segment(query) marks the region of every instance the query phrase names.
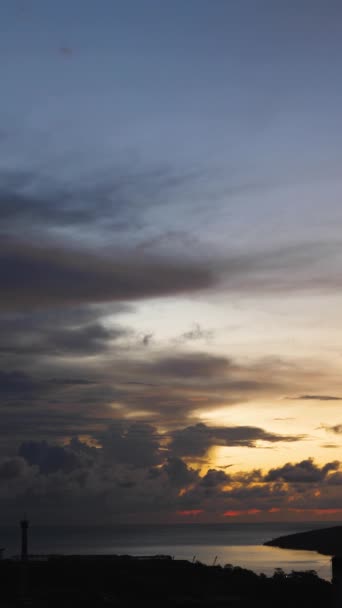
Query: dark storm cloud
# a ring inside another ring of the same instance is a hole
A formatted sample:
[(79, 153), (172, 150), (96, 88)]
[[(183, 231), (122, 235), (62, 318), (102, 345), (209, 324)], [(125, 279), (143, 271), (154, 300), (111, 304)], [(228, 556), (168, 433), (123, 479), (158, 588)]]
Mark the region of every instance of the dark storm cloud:
[(77, 457), (72, 451), (57, 445), (50, 445), (45, 441), (37, 442), (29, 441), (22, 444), (19, 449), (19, 456), (24, 459), (29, 465), (38, 466), (41, 473), (46, 474), (52, 473), (58, 471), (62, 471), (66, 473), (73, 471), (80, 465)]
[[(98, 306), (80, 305), (75, 307), (39, 309), (31, 311), (15, 312), (17, 311), (2, 312), (0, 319), (1, 336), (5, 333), (18, 335), (22, 332), (31, 332), (31, 333), (55, 330), (61, 330), (68, 328), (87, 326), (98, 321), (101, 317), (105, 317), (108, 312), (105, 307)], [(124, 312), (130, 312), (131, 306), (121, 303), (113, 303), (110, 308), (111, 315)]]
[(107, 416), (100, 415), (96, 416), (93, 412), (88, 412), (83, 408), (76, 409), (72, 412), (64, 411), (57, 411), (47, 406), (45, 410), (37, 408), (23, 409), (20, 410), (20, 429), (18, 423), (19, 411), (2, 409), (2, 444), (8, 445), (8, 449), (12, 449), (13, 444), (21, 440), (34, 438), (38, 440), (43, 440), (47, 438), (52, 441), (60, 441), (67, 437), (85, 434), (95, 436), (102, 433), (108, 424), (109, 418), (109, 412), (105, 412)]
[(126, 422), (118, 421), (112, 424), (100, 438), (103, 451), (104, 457), (115, 463), (124, 463), (139, 467), (148, 467), (158, 464), (162, 461), (160, 450), (159, 436), (155, 428), (149, 424), (142, 422), (135, 422), (130, 424)]
[(287, 463), (284, 466), (272, 469), (267, 474), (264, 479), (266, 481), (274, 481), (281, 480), (287, 482), (298, 482), (302, 483), (323, 481), (331, 471), (337, 471), (340, 465), (339, 461), (334, 461), (320, 467), (314, 463), (313, 459), (304, 460), (295, 464)]
[[(44, 440), (40, 441), (24, 441), (19, 447), (18, 456), (30, 466), (36, 466), (43, 475), (50, 475), (59, 471), (66, 475), (78, 469), (90, 469), (95, 466), (100, 466), (104, 473), (110, 466), (126, 466), (128, 471), (135, 469), (147, 469), (163, 462), (165, 458), (160, 450), (160, 437), (152, 426), (142, 423), (118, 421), (110, 425), (99, 437), (98, 447), (92, 447), (74, 437), (66, 444), (62, 445)], [(192, 473), (181, 460), (169, 458), (163, 469), (151, 469), (160, 472), (164, 470), (175, 481), (190, 481)]]
[(8, 372), (0, 369), (0, 393), (1, 405), (10, 404), (22, 404), (28, 408), (45, 400), (52, 401), (58, 399), (58, 395), (73, 394), (70, 392), (74, 389), (78, 392), (82, 393), (91, 391), (93, 387), (96, 383), (90, 379), (73, 377), (72, 376), (55, 378), (44, 378), (37, 376), (33, 376), (23, 371), (16, 370)]
[(198, 473), (194, 470), (188, 467), (180, 458), (172, 457), (168, 457), (165, 465), (159, 470), (159, 474), (166, 473), (168, 477), (171, 484), (177, 487), (187, 486), (187, 485), (192, 483), (199, 478)]
[[(317, 465), (314, 460), (305, 461), (291, 464), (293, 476), (284, 478), (273, 473), (279, 469), (273, 469), (264, 473), (260, 470), (231, 474), (224, 479), (217, 469), (210, 470), (189, 487), (184, 497), (189, 508), (195, 508), (195, 504), (208, 511), (220, 512), (227, 516), (234, 517), (250, 509), (256, 509), (265, 514), (281, 510), (298, 510), (303, 512), (322, 508), (327, 509), (336, 507), (341, 499), (341, 489), (342, 481), (339, 461), (335, 461), (322, 466)], [(208, 475), (213, 483), (205, 483)]]
[[(148, 298), (172, 296), (204, 290), (225, 285), (226, 289), (233, 291), (246, 290), (256, 293), (261, 289), (272, 289), (314, 287), (309, 278), (306, 283), (296, 271), (305, 268), (306, 258), (297, 260), (295, 252), (289, 256), (287, 251), (256, 253), (252, 255), (232, 255), (224, 260), (217, 259), (209, 261), (204, 258), (167, 257), (157, 254), (140, 256), (138, 249), (104, 251), (76, 248), (67, 243), (54, 245), (42, 240), (39, 245), (7, 238), (3, 238), (0, 245), (0, 278), (2, 290), (1, 310), (32, 310), (45, 307), (70, 306), (95, 303), (135, 301)], [(333, 277), (329, 282), (316, 279), (315, 287), (338, 287)]]
[(337, 471), (337, 472), (330, 474), (326, 481), (328, 485), (334, 485), (338, 486), (342, 485), (342, 471)]
[(19, 310), (96, 302), (125, 301), (179, 294), (208, 288), (216, 283), (215, 274), (208, 265), (190, 260), (180, 260), (154, 259), (120, 251), (100, 255), (76, 249), (49, 246), (48, 244), (35, 245), (3, 239), (0, 246), (0, 278), (2, 289), (1, 309), (6, 310)]
[[(255, 293), (266, 290), (323, 289), (335, 289), (340, 286), (339, 278), (333, 270), (336, 256), (340, 249), (339, 243), (311, 243), (276, 249), (242, 252), (232, 251), (224, 257), (213, 255), (210, 263), (197, 242), (198, 261), (161, 256), (161, 252), (179, 250), (173, 239), (180, 238), (185, 244), (184, 251), (194, 251), (187, 241), (191, 238), (186, 231), (166, 231), (153, 240), (153, 246), (140, 248), (137, 234), (129, 243), (128, 250), (119, 249), (107, 254), (96, 250), (90, 251), (89, 238), (85, 250), (69, 246), (74, 236), (90, 227), (93, 235), (92, 244), (109, 241), (103, 234), (109, 228), (120, 236), (124, 228), (136, 232), (137, 225), (151, 205), (168, 201), (168, 193), (190, 181), (198, 179), (198, 175), (177, 175), (164, 168), (138, 173), (128, 172), (126, 176), (114, 171), (84, 178), (81, 186), (76, 184), (58, 185), (51, 178), (26, 171), (18, 172), (1, 171), (0, 176), (0, 221), (4, 235), (12, 235), (13, 240), (3, 237), (0, 249), (0, 277), (2, 288), (1, 308), (8, 310), (91, 302), (130, 301), (145, 298), (172, 295), (215, 287), (222, 283), (227, 290)], [(194, 340), (210, 337), (198, 327), (182, 335), (182, 340)], [(70, 239), (53, 247), (48, 240), (49, 230), (54, 239)], [(328, 263), (330, 270), (329, 274), (323, 271)], [(42, 230), (46, 240), (41, 240)]]
[(231, 358), (196, 352), (178, 352), (173, 350), (172, 356), (165, 351), (152, 352), (148, 360), (142, 352), (140, 359), (118, 360), (115, 365), (113, 380), (117, 379), (118, 386), (122, 392), (122, 405), (129, 411), (141, 412), (158, 426), (162, 419), (169, 429), (176, 429), (184, 425), (189, 426), (197, 422), (199, 411), (204, 414), (214, 408), (227, 407), (239, 403), (245, 403), (262, 395), (272, 397), (280, 391), (286, 391), (288, 386), (296, 383), (300, 371), (293, 366), (289, 370), (282, 361), (264, 360), (250, 364), (245, 364)]
[(114, 327), (108, 328), (99, 322), (92, 323), (71, 327), (66, 326), (58, 328), (51, 327), (49, 328), (36, 326), (34, 332), (30, 326), (22, 327), (24, 328), (15, 327), (14, 323), (8, 324), (0, 319), (0, 329), (3, 324), (2, 341), (0, 347), (0, 353), (9, 354), (16, 354), (22, 358), (25, 355), (35, 355), (36, 357), (65, 355), (84, 356), (94, 355), (104, 352), (113, 345), (113, 342), (129, 336), (130, 332), (126, 329), (122, 327)]
[(207, 487), (217, 487), (222, 485), (228, 482), (230, 478), (227, 474), (222, 471), (214, 469), (209, 469), (205, 475), (202, 478), (200, 482), (201, 485)]
[[(209, 412), (211, 408), (226, 407), (265, 395), (273, 396), (280, 387), (283, 392), (288, 383), (293, 387), (298, 370), (291, 368), (284, 379), (283, 363), (268, 360), (245, 365), (231, 358), (195, 352), (159, 351), (152, 350), (150, 357), (146, 358), (146, 348), (141, 342), (141, 335), (117, 324), (109, 327), (105, 317), (111, 311), (101, 306), (37, 310), (31, 313), (4, 313), (0, 322), (2, 340), (0, 347), (0, 402), (2, 435), (0, 441), (0, 454), (12, 453), (17, 442), (34, 441), (67, 441), (74, 436), (90, 436), (100, 444), (108, 426), (126, 419), (125, 425), (113, 431), (121, 451), (135, 448), (131, 431), (127, 432), (126, 424), (134, 418), (149, 423), (153, 426), (167, 429), (170, 457), (187, 455), (200, 459), (213, 445), (257, 447), (259, 441), (290, 441), (290, 437), (278, 435), (253, 427), (213, 429), (204, 425), (197, 426), (199, 414)], [(159, 462), (159, 448), (152, 442), (149, 459), (151, 463)], [(274, 383), (279, 376), (281, 383)]]
[[(158, 352), (158, 356), (152, 353), (149, 359), (141, 358), (125, 362), (124, 369), (136, 380), (128, 382), (133, 386), (138, 385), (145, 387), (145, 391), (140, 393), (142, 400), (146, 397), (151, 400), (149, 411), (155, 411), (158, 400), (162, 402), (168, 399), (176, 406), (177, 400), (184, 399), (184, 408), (189, 400), (193, 400), (193, 410), (199, 407), (201, 399), (203, 408), (210, 404), (210, 399), (212, 405), (233, 403), (242, 398), (247, 399), (249, 394), (261, 394), (273, 391), (281, 386), (283, 391), (286, 380), (281, 361), (263, 360), (256, 364), (246, 365), (228, 357), (211, 354), (207, 352), (185, 352), (173, 350), (172, 354), (166, 350)], [(292, 370), (292, 382), (297, 370)]]
[[(339, 504), (341, 497), (341, 475), (338, 462), (331, 462), (321, 466), (317, 465), (311, 460), (291, 464), (291, 474), (281, 471), (290, 465), (271, 470), (263, 474), (259, 471), (241, 474), (237, 473), (228, 475), (222, 471), (212, 468), (202, 475), (178, 458), (159, 450), (156, 456), (155, 447), (161, 438), (152, 427), (135, 425), (122, 421), (115, 430), (111, 429), (108, 435), (109, 442), (116, 441), (119, 434), (119, 445), (108, 451), (108, 445), (92, 448), (75, 438), (69, 444), (61, 446), (44, 441), (26, 443), (20, 447), (20, 456), (0, 460), (0, 493), (2, 501), (2, 514), (11, 518), (18, 511), (18, 505), (29, 513), (34, 513), (44, 522), (68, 521), (89, 522), (100, 516), (104, 523), (138, 514), (141, 518), (144, 513), (150, 522), (164, 513), (167, 518), (182, 510), (197, 509), (222, 517), (251, 509), (258, 509), (266, 513), (273, 508), (293, 509), (332, 508)], [(63, 509), (56, 512), (56, 504), (63, 505)], [(127, 444), (123, 445), (122, 440), (126, 436)], [(138, 448), (134, 454), (134, 443)]]
[(298, 441), (301, 437), (281, 435), (274, 434), (257, 427), (246, 426), (224, 427), (210, 427), (198, 422), (198, 424), (174, 431), (171, 435), (172, 440), (170, 445), (170, 449), (175, 455), (191, 457), (202, 456), (213, 446), (226, 446), (232, 447), (241, 446), (253, 448), (259, 440), (274, 443), (283, 441), (288, 442)]
[[(75, 371), (73, 363), (78, 362), (81, 358), (103, 354), (117, 350), (125, 342), (132, 338), (132, 332), (127, 328), (113, 323), (113, 316), (119, 312), (126, 311), (130, 309), (120, 304), (112, 304), (110, 308), (111, 318), (110, 326), (104, 321), (109, 312), (102, 307), (74, 307), (18, 312), (0, 312), (0, 367), (9, 372), (17, 370), (41, 376), (43, 368), (49, 367), (47, 374), (52, 377), (67, 379), (68, 375), (72, 381), (79, 373), (79, 380), (85, 382), (92, 381), (92, 374), (96, 367), (95, 362), (92, 370), (87, 369), (86, 376), (78, 364), (79, 371)], [(62, 363), (67, 356), (68, 362)]]
[[(257, 471), (249, 474), (236, 474), (231, 476), (229, 480), (215, 486), (206, 487), (203, 483), (204, 477), (191, 486), (183, 498), (189, 508), (200, 507), (208, 512), (213, 512), (228, 517), (234, 517), (245, 514), (251, 509), (251, 514), (258, 510), (264, 516), (270, 513), (276, 513), (280, 511), (296, 511), (308, 514), (316, 509), (326, 509), (338, 507), (341, 496), (341, 476), (340, 471), (319, 479), (317, 475), (311, 479), (304, 482), (275, 480), (267, 482), (268, 472), (264, 477)], [(213, 477), (216, 477), (217, 471), (213, 470)]]
[(79, 355), (86, 355), (104, 351), (108, 348), (111, 341), (127, 335), (127, 332), (122, 328), (105, 328), (101, 323), (94, 323), (82, 327), (67, 329), (56, 332), (51, 332), (47, 337), (46, 349), (51, 353), (55, 352), (68, 353), (75, 353)]
[[(18, 454), (31, 466), (38, 466), (42, 473), (49, 474), (58, 471), (69, 472), (82, 466), (89, 466), (100, 459), (106, 466), (110, 464), (130, 466), (137, 468), (149, 468), (164, 464), (155, 474), (166, 473), (171, 483), (185, 485), (195, 479), (196, 475), (192, 470), (188, 470), (181, 456), (193, 457), (202, 456), (211, 447), (217, 445), (254, 447), (259, 439), (272, 443), (282, 441), (296, 441), (297, 437), (275, 435), (262, 429), (250, 427), (227, 427), (211, 428), (201, 424), (172, 433), (158, 433), (155, 427), (145, 422), (130, 422), (126, 420), (110, 420), (84, 414), (77, 420), (76, 414), (49, 412), (45, 416), (40, 412), (27, 418), (22, 416), (23, 432), (18, 431), (17, 436), (23, 438)], [(204, 479), (204, 485), (213, 486), (227, 481), (231, 478), (223, 471), (211, 472)], [(79, 441), (77, 434), (86, 435), (98, 445), (97, 449), (90, 447)], [(14, 420), (11, 428), (5, 418), (4, 432), (14, 432)], [(69, 443), (65, 444), (65, 437), (67, 433), (71, 436)], [(198, 435), (206, 433), (206, 437), (198, 439)], [(57, 441), (63, 439), (63, 446)], [(35, 436), (41, 439), (31, 439)], [(39, 423), (39, 433), (37, 429)]]
[[(32, 336), (29, 327), (12, 336), (12, 347), (2, 352), (2, 362), (8, 367), (0, 370), (1, 420), (4, 433), (1, 439), (1, 446), (11, 440), (36, 440), (68, 438), (80, 434), (89, 434), (100, 440), (104, 430), (113, 420), (136, 417), (160, 427), (161, 423), (172, 433), (173, 449), (178, 456), (190, 450), (193, 455), (203, 454), (213, 445), (244, 445), (250, 447), (258, 440), (272, 441), (281, 440), (283, 436), (273, 434), (254, 427), (215, 429), (202, 425), (196, 426), (199, 412), (209, 411), (213, 407), (226, 407), (259, 395), (272, 394), (277, 386), (265, 379), (265, 373), (273, 378), (276, 368), (263, 365), (243, 366), (228, 358), (211, 356), (204, 353), (180, 353), (169, 358), (163, 354), (152, 362), (137, 360), (139, 345), (141, 358), (145, 358), (145, 348), (139, 341), (134, 344), (134, 351), (123, 343), (118, 346), (119, 337), (104, 343), (103, 350), (94, 347), (88, 333), (86, 343), (81, 341), (80, 351), (68, 340), (65, 345), (65, 331), (72, 329), (66, 316), (66, 329), (62, 326), (53, 329), (55, 314), (48, 323), (44, 315), (40, 326), (38, 313)], [(56, 332), (63, 337), (63, 341), (56, 346)], [(18, 321), (21, 328), (22, 319), (15, 317), (14, 328)], [(98, 357), (87, 359), (83, 355), (94, 354)], [(15, 362), (20, 362), (23, 366), (14, 368)], [(123, 332), (115, 327), (115, 335)], [(76, 322), (71, 314), (70, 323)], [(23, 424), (17, 425), (18, 416)], [(89, 319), (85, 314), (86, 328)]]

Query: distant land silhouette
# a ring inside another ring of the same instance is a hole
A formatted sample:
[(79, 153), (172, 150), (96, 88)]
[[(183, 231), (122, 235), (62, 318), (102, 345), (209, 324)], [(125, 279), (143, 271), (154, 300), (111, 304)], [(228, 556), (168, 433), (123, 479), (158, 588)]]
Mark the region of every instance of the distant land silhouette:
[(299, 549), (315, 551), (324, 555), (337, 556), (342, 556), (342, 526), (335, 526), (327, 528), (313, 530), (284, 536), (273, 539), (264, 543), (267, 546), (271, 546), (289, 549)]

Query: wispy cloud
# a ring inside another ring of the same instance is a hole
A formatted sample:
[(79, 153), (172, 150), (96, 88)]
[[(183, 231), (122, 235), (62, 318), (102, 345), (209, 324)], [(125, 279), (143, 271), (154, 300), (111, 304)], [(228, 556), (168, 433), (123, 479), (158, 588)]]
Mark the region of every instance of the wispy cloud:
[(331, 401), (338, 401), (342, 400), (342, 397), (331, 395), (325, 395), (305, 394), (307, 395), (302, 395), (295, 397), (292, 398), (294, 399), (307, 401), (305, 400)]

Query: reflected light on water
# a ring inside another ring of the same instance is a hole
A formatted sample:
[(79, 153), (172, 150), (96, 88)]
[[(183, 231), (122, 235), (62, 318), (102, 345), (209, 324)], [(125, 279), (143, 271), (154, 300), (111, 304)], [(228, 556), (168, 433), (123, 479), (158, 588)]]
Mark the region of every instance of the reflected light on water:
[[(217, 555), (216, 565), (230, 564), (252, 570), (258, 574), (263, 573), (271, 576), (276, 568), (281, 568), (287, 573), (294, 571), (315, 570), (320, 577), (327, 580), (331, 580), (331, 558), (311, 551), (284, 549), (259, 545), (228, 546), (198, 545), (194, 554), (194, 545), (172, 545), (164, 546), (162, 552), (177, 559), (195, 560), (211, 566), (214, 562)], [(146, 547), (136, 546), (129, 549), (130, 555), (155, 555), (161, 553), (161, 546), (150, 546), (146, 552)], [(114, 552), (119, 554), (127, 554), (127, 548), (116, 546), (113, 552), (113, 548), (108, 548), (108, 553)]]

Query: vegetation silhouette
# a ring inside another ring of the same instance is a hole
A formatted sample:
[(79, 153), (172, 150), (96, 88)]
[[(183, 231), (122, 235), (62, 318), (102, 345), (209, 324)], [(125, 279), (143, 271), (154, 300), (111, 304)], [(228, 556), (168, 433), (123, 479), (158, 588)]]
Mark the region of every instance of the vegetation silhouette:
[(20, 579), (22, 562), (18, 560), (4, 560), (0, 561), (1, 607), (12, 608), (24, 605), (38, 607), (64, 608), (137, 607), (143, 605), (154, 607), (190, 607), (204, 608), (235, 607), (246, 608), (255, 605), (270, 608), (276, 606), (280, 608), (318, 608), (331, 605), (332, 584), (319, 578), (314, 571), (284, 573), (281, 569), (276, 569), (273, 576), (259, 575), (249, 570), (229, 564), (208, 566), (198, 562), (194, 563), (184, 560), (174, 560), (168, 556), (157, 556), (145, 559), (128, 556), (76, 556), (51, 556), (44, 559), (30, 559), (24, 563), (27, 573), (25, 593), (20, 592)]

